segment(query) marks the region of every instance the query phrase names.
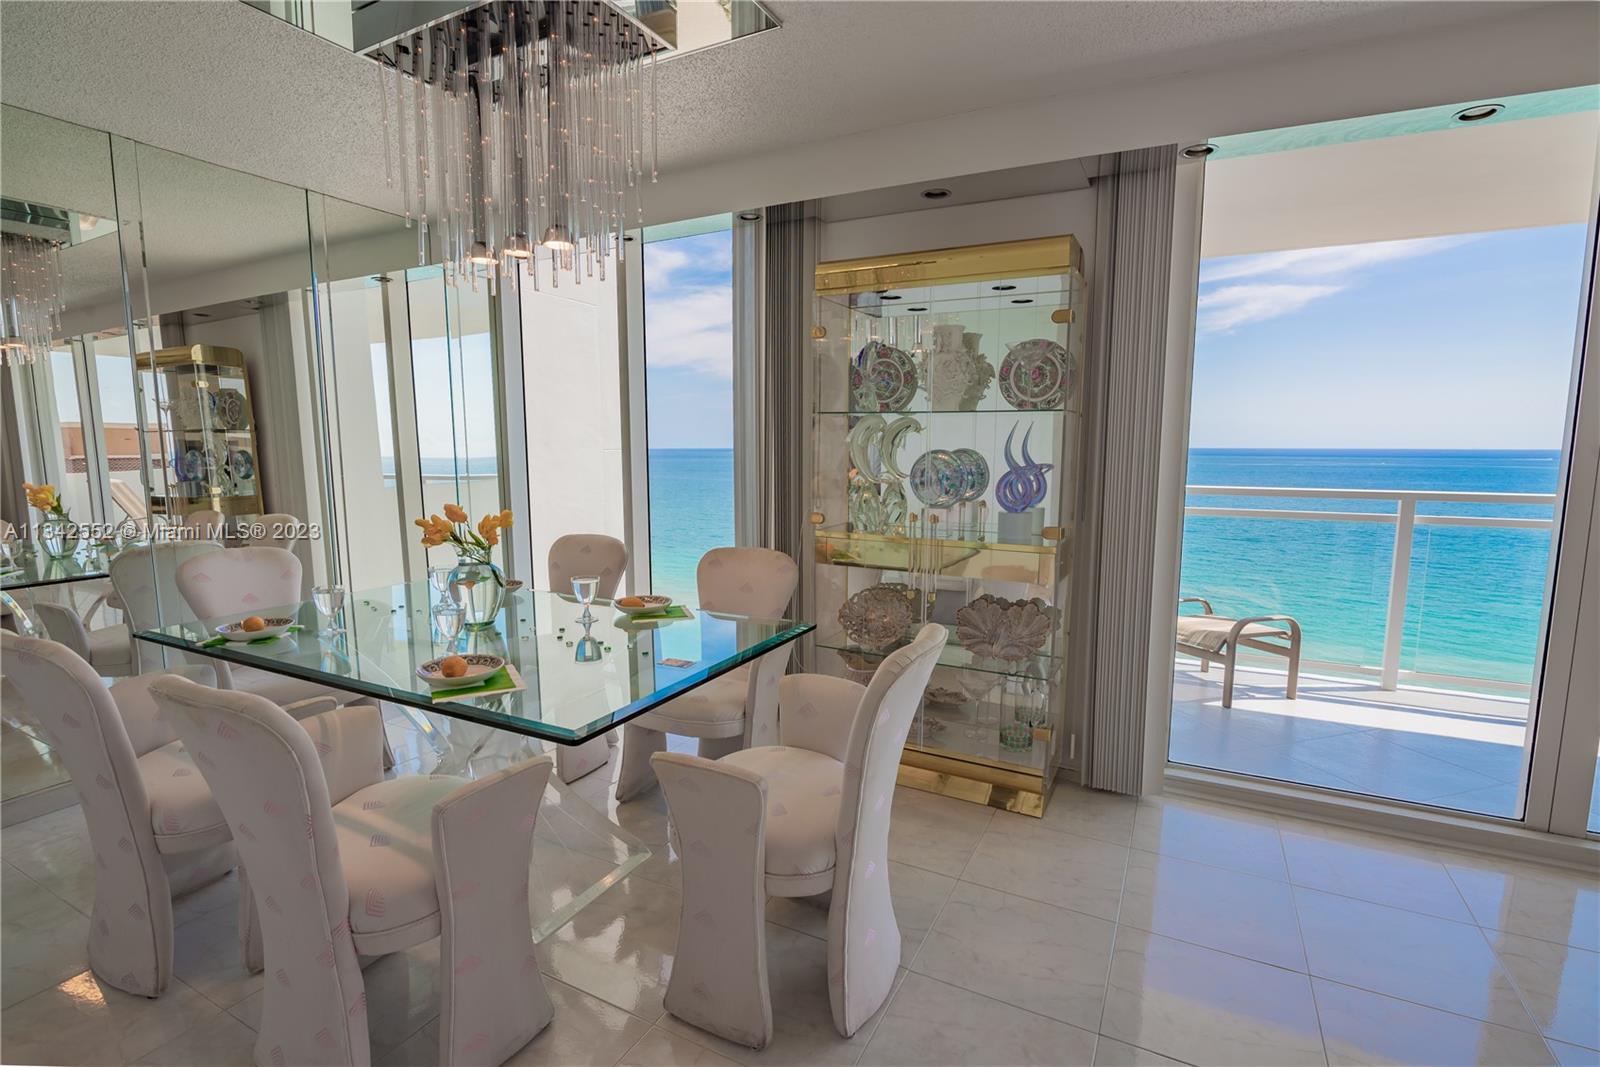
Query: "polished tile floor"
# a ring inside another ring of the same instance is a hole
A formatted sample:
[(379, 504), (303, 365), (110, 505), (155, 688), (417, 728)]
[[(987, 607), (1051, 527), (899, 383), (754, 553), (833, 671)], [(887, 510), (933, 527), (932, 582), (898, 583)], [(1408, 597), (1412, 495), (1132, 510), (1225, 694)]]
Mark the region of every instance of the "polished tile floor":
[[(1502, 817), (1517, 817), (1528, 713), (1527, 699), (1407, 687), (1385, 692), (1372, 682), (1302, 675), (1296, 700), (1285, 699), (1283, 672), (1240, 669), (1232, 709), (1221, 707), (1221, 667), (1200, 674), (1194, 661), (1180, 658), (1176, 666), (1170, 756), (1174, 762)], [(1592, 799), (1590, 826), (1600, 826), (1600, 792)]]
[[(1063, 787), (1041, 821), (902, 789), (895, 795), (890, 876), (903, 935), (902, 974), (886, 1007), (849, 1041), (833, 1032), (825, 986), (826, 912), (808, 902), (772, 901), (768, 937), (776, 1040), (760, 1052), (728, 1044), (662, 1013), (678, 924), (679, 874), (659, 793), (618, 807), (603, 771), (547, 799), (536, 856), (535, 920), (564, 905), (615, 858), (563, 844), (556, 827), (590, 824), (589, 804), (653, 850), (649, 858), (543, 940), (538, 951), (556, 1006), (555, 1023), (512, 1062), (534, 1064), (984, 1064), (1600, 1064), (1600, 876), (1494, 859), (1179, 798), (1136, 800)], [(249, 1064), (262, 984), (236, 964), (231, 876), (177, 904), (176, 982), (160, 1000), (146, 1001), (103, 988), (86, 970), (84, 948), (92, 875), (83, 823), (75, 807), (5, 829), (0, 849), (4, 877), (0, 1054), (8, 1064)], [(365, 971), (375, 1061), (384, 1065), (436, 1063), (437, 947), (433, 945), (374, 961)], [(425, 769), (425, 751), (399, 745), (405, 767)]]

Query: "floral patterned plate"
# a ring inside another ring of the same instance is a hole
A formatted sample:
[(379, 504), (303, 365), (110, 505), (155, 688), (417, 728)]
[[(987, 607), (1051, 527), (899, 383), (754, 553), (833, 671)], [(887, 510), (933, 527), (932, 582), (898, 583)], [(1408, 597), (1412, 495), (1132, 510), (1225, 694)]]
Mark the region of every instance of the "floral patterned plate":
[(911, 403), (918, 387), (917, 365), (909, 354), (898, 348), (879, 341), (869, 341), (857, 354), (851, 364), (850, 379), (853, 410), (862, 411), (902, 411)]
[(1067, 350), (1055, 341), (1044, 339), (1032, 339), (1009, 346), (998, 375), (1001, 393), (1008, 404), (1019, 410), (1053, 409), (1062, 407), (1066, 396), (1075, 385), (1076, 369)]

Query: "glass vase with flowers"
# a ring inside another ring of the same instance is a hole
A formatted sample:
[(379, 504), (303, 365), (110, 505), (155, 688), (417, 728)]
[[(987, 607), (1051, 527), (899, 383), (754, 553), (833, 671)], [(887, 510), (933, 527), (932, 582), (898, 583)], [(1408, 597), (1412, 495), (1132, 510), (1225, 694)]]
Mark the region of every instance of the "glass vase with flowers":
[(455, 549), (458, 559), (449, 576), (448, 595), (462, 607), (467, 630), (483, 630), (493, 627), (505, 596), (505, 579), (492, 559), (492, 549), (500, 543), (499, 530), (512, 526), (513, 518), (510, 510), (486, 514), (473, 527), (466, 511), (456, 503), (444, 505), (444, 517), (437, 514), (413, 520), (422, 531), (421, 543), (428, 548), (449, 546)]
[(24, 482), (25, 495), (30, 505), (41, 512), (44, 516), (37, 525), (39, 543), (47, 555), (55, 560), (74, 556), (78, 548), (79, 536), (78, 528), (65, 508), (59, 491), (50, 484), (36, 485)]

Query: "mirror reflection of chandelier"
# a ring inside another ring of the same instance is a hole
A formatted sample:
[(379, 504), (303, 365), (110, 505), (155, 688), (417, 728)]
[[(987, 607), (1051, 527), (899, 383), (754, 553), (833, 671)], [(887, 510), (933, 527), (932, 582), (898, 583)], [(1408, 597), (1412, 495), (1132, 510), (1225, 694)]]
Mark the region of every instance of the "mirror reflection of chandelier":
[(494, 0), (384, 42), (366, 52), (384, 67), (382, 86), (386, 179), (401, 192), (407, 223), (418, 227), (419, 264), (442, 260), (451, 283), (489, 284), (523, 266), (537, 288), (536, 259), (549, 255), (556, 285), (561, 271), (604, 279), (608, 258), (619, 253), (628, 214), (641, 218), (641, 185), (656, 178), (655, 59), (661, 39), (602, 0)]
[(49, 240), (7, 233), (0, 235), (0, 321), (3, 325), (3, 336), (0, 340), (0, 361), (5, 365), (32, 364), (49, 352), (53, 335), (59, 329), (64, 308), (58, 243)]

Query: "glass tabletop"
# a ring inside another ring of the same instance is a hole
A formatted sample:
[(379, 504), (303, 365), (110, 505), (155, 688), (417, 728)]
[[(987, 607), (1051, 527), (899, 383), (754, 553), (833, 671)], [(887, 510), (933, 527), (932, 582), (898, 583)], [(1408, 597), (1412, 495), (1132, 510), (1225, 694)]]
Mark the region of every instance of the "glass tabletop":
[(7, 591), (104, 578), (108, 577), (106, 557), (98, 551), (89, 551), (77, 557), (51, 558), (41, 550), (27, 551), (16, 551), (14, 561), (0, 566), (0, 590)]
[[(147, 641), (566, 744), (579, 743), (812, 631), (810, 623), (712, 613), (686, 604), (690, 618), (633, 623), (602, 599), (594, 602), (589, 633), (598, 640), (598, 659), (580, 661), (581, 607), (572, 597), (522, 588), (510, 593), (493, 630), (468, 632), (448, 643), (432, 629), (430, 597), (438, 597), (425, 581), (370, 590), (346, 597), (341, 633), (319, 633), (323, 623), (311, 602), (253, 612), (264, 617), (293, 616), (302, 629), (262, 642), (216, 644), (215, 627), (240, 616), (173, 624), (135, 634)], [(424, 663), (451, 652), (484, 653), (505, 657), (524, 683), (522, 691), (489, 696), (436, 699), (415, 671)]]

